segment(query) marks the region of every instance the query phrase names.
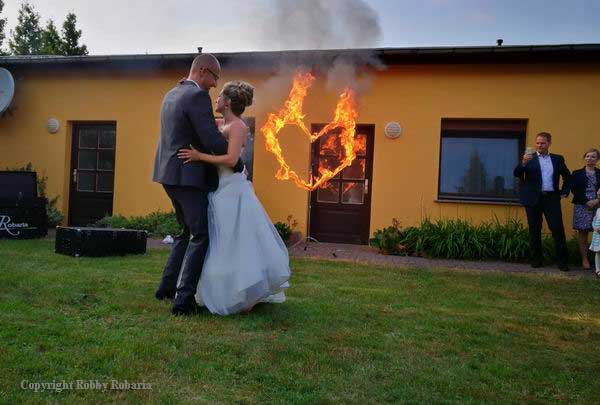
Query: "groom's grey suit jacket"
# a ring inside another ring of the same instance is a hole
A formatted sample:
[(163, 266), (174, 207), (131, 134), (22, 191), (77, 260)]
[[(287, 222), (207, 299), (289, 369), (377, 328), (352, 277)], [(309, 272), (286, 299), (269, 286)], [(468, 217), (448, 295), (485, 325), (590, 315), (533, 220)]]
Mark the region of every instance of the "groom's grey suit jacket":
[[(178, 149), (193, 147), (201, 152), (222, 155), (227, 153), (228, 144), (225, 138), (218, 131), (213, 113), (211, 100), (207, 91), (201, 89), (192, 81), (184, 80), (166, 94), (163, 100), (161, 110), (161, 124), (160, 137), (156, 152), (153, 173), (153, 181), (166, 185), (195, 187), (202, 190), (209, 191), (215, 190), (218, 185), (218, 174), (214, 165), (199, 161), (195, 161), (184, 164), (184, 160), (177, 158)], [(243, 164), (240, 159), (233, 170), (240, 172), (243, 168)]]

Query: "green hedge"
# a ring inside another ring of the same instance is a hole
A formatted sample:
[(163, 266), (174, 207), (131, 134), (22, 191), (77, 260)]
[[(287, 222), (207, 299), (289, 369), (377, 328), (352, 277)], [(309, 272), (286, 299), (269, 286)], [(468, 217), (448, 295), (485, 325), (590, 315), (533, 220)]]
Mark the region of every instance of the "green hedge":
[(163, 237), (167, 235), (175, 236), (181, 232), (181, 228), (178, 223), (174, 212), (162, 212), (158, 211), (144, 216), (125, 217), (121, 215), (109, 216), (103, 218), (95, 223), (95, 226), (101, 227), (122, 228), (142, 230), (146, 230), (152, 237)]
[[(449, 259), (474, 260), (496, 260), (516, 262), (526, 262), (530, 257), (528, 230), (521, 222), (515, 219), (511, 219), (501, 222), (496, 218), (492, 221), (475, 225), (461, 219), (440, 219), (434, 222), (426, 217), (419, 226), (402, 228), (398, 221), (394, 220), (391, 226), (376, 231), (370, 241), (371, 246), (378, 248), (381, 253), (392, 255), (402, 255)], [(553, 241), (549, 235), (543, 235), (543, 242), (544, 257), (550, 260), (555, 260), (555, 254)], [(580, 259), (577, 240), (568, 240), (569, 257), (571, 263), (580, 263)]]
[[(151, 237), (164, 237), (167, 235), (175, 236), (181, 232), (181, 228), (178, 223), (174, 212), (162, 212), (158, 211), (144, 216), (125, 217), (121, 215), (107, 216), (93, 224), (98, 227), (121, 228), (145, 230), (149, 233)], [(286, 222), (278, 222), (274, 224), (282, 238), (287, 244), (293, 231), (298, 223), (289, 215)]]
[(296, 220), (294, 219), (292, 215), (288, 215), (285, 222), (280, 221), (275, 223), (274, 222), (274, 226), (280, 235), (284, 243), (288, 244), (293, 233), (298, 224)]

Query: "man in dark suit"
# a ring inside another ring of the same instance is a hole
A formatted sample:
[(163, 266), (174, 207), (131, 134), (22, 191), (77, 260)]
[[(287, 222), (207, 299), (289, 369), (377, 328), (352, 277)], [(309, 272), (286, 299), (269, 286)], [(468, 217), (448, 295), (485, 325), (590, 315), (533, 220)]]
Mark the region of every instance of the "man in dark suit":
[[(558, 266), (561, 271), (568, 271), (567, 260), (567, 249), (561, 209), (561, 197), (569, 196), (570, 173), (565, 163), (563, 156), (549, 153), (549, 148), (551, 144), (551, 134), (542, 132), (536, 135), (536, 152), (524, 155), (521, 162), (514, 170), (514, 176), (520, 179), (519, 195), (520, 201), (525, 207), (529, 228), (529, 236), (532, 259), (531, 265), (536, 268), (542, 266), (542, 245), (541, 241), (542, 215), (545, 216), (555, 244)], [(562, 188), (559, 188), (559, 179), (562, 175)]]
[[(178, 149), (193, 147), (198, 150), (219, 155), (227, 154), (228, 144), (226, 140), (219, 132), (215, 122), (209, 90), (217, 85), (221, 69), (218, 60), (211, 54), (201, 54), (194, 59), (188, 78), (183, 80), (165, 95), (161, 109), (161, 131), (154, 164), (153, 181), (162, 184), (173, 205), (179, 223), (183, 228), (183, 232), (176, 237), (170, 255), (164, 268), (161, 282), (155, 294), (156, 299), (175, 298), (172, 312), (176, 315), (187, 315), (197, 312), (197, 306), (194, 298), (208, 246), (208, 228), (207, 224), (208, 192), (215, 190), (218, 185), (218, 177), (216, 167), (200, 161), (195, 161), (185, 164), (177, 155)], [(243, 171), (243, 163), (239, 160), (234, 170), (238, 172)]]

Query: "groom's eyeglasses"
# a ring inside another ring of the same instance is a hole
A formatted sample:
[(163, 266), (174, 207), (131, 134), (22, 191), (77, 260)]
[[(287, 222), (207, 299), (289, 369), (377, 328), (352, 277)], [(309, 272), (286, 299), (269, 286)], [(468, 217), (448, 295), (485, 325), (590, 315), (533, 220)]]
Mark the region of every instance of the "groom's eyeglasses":
[(215, 74), (212, 70), (206, 67), (203, 68), (205, 69), (213, 76), (216, 81), (220, 80), (219, 79), (219, 75)]

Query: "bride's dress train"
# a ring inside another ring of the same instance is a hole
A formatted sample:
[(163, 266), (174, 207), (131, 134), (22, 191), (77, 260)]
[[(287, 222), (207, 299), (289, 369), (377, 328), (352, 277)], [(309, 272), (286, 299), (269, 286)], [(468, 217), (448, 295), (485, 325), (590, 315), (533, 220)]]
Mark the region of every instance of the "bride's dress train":
[(235, 173), (229, 168), (219, 166), (219, 188), (209, 195), (208, 222), (209, 236), (209, 245), (196, 295), (197, 304), (205, 306), (213, 313), (224, 315), (237, 313), (259, 302), (269, 302), (280, 303), (285, 301), (285, 289), (289, 286), (288, 281), (291, 275), (287, 248), (256, 196), (252, 186), (244, 173)]

